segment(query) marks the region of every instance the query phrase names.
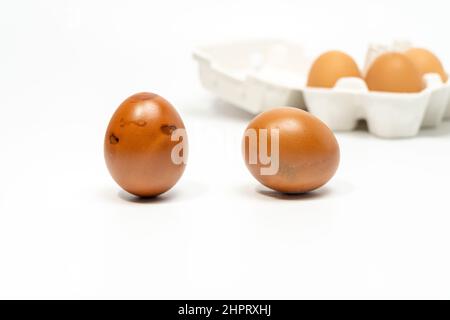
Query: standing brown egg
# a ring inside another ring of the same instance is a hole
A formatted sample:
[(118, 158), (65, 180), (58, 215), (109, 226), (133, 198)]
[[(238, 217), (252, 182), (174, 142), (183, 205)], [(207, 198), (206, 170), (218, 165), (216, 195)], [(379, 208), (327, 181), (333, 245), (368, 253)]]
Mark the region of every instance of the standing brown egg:
[(254, 118), (247, 127), (242, 143), (244, 159), (248, 169), (255, 178), (265, 186), (283, 193), (302, 193), (314, 190), (328, 182), (335, 173), (338, 167), (340, 155), (339, 146), (333, 132), (321, 121), (309, 113), (299, 109), (290, 107), (280, 107), (262, 113)]
[(187, 152), (187, 142), (183, 122), (176, 110), (167, 100), (153, 93), (138, 93), (127, 98), (118, 108), (112, 117), (106, 132), (104, 143), (104, 153), (107, 166), (114, 180), (125, 190), (137, 196), (146, 197), (156, 196), (172, 188), (180, 178), (185, 168)]

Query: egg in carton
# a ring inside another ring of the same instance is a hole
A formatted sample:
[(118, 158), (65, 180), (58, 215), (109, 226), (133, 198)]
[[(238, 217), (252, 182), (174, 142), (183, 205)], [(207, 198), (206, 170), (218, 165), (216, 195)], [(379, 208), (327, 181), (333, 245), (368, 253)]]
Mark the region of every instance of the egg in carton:
[[(380, 137), (389, 138), (398, 138), (415, 136), (419, 131), (421, 127), (426, 128), (436, 127), (446, 116), (450, 116), (450, 85), (448, 81), (444, 84), (439, 74), (430, 73), (424, 75), (425, 89), (416, 93), (398, 93), (375, 91), (369, 91), (366, 82), (360, 78), (342, 78), (338, 80), (333, 88), (321, 88), (305, 87), (303, 91), (304, 97), (308, 110), (321, 119), (335, 131), (347, 131), (354, 130), (358, 121), (362, 119), (366, 120), (369, 132)], [(373, 61), (382, 54), (389, 51), (398, 52), (403, 52), (412, 47), (408, 42), (396, 42), (390, 46), (371, 45), (368, 50), (364, 72), (366, 73)]]
[[(275, 106), (290, 106), (307, 109), (327, 123), (334, 130), (349, 131), (355, 128), (359, 120), (366, 119), (370, 132), (380, 137), (391, 138), (410, 137), (416, 135), (421, 127), (434, 127), (440, 123), (444, 117), (450, 118), (450, 84), (442, 82), (437, 74), (428, 74), (424, 76), (426, 89), (417, 93), (394, 93), (369, 91), (365, 82), (360, 78), (341, 78), (332, 89), (305, 87), (307, 75), (312, 61), (306, 56), (302, 47), (286, 40), (262, 40), (240, 41), (200, 47), (195, 50), (193, 56), (197, 60), (200, 80), (203, 86), (220, 98), (250, 113), (257, 114)], [(395, 42), (392, 46), (373, 45), (369, 47), (364, 71), (365, 71), (375, 58), (387, 51), (404, 51), (412, 46), (407, 42)]]

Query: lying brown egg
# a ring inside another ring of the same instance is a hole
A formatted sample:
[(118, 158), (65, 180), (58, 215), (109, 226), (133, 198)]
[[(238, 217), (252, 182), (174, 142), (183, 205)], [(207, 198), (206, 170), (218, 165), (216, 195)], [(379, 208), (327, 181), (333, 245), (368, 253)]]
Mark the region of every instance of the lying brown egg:
[(149, 197), (158, 195), (172, 188), (180, 178), (185, 168), (187, 152), (187, 142), (183, 122), (176, 110), (167, 100), (153, 93), (138, 93), (127, 98), (118, 108), (112, 117), (106, 132), (104, 143), (104, 154), (107, 166), (113, 178), (123, 189), (132, 194), (143, 197)]
[(413, 93), (422, 91), (424, 88), (424, 84), (422, 76), (410, 59), (402, 53), (390, 52), (381, 55), (370, 65), (365, 78), (369, 90), (374, 91), (378, 91), (404, 93)]
[(362, 78), (359, 68), (351, 56), (339, 51), (329, 51), (318, 57), (313, 63), (308, 75), (307, 86), (312, 87), (317, 87), (332, 88), (340, 78), (347, 77), (357, 77)]
[(422, 76), (428, 73), (435, 73), (439, 74), (443, 82), (447, 82), (448, 77), (440, 60), (431, 52), (425, 49), (419, 48), (413, 48), (406, 51), (405, 54), (413, 63), (420, 72)]
[(332, 131), (321, 121), (309, 113), (299, 109), (290, 107), (279, 107), (262, 113), (254, 118), (247, 127), (242, 143), (244, 160), (251, 174), (262, 184), (277, 191), (285, 193), (304, 193), (318, 188), (328, 182), (335, 173), (338, 167), (340, 155), (338, 143)]

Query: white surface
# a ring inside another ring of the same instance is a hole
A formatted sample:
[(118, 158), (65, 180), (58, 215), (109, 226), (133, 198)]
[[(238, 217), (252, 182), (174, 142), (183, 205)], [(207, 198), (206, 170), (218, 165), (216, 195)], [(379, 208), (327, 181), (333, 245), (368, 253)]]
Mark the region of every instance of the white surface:
[[(342, 162), (336, 177), (323, 189), (308, 196), (284, 198), (260, 188), (247, 171), (240, 157), (240, 137), (250, 117), (213, 99), (199, 84), (191, 52), (195, 44), (211, 41), (253, 36), (284, 37), (303, 41), (314, 53), (333, 47), (363, 57), (368, 39), (375, 41), (387, 34), (395, 38), (406, 38), (431, 48), (441, 57), (450, 57), (450, 46), (446, 34), (449, 29), (448, 4), (442, 1), (346, 1), (283, 2), (277, 1), (262, 3), (257, 11), (254, 2), (230, 1), (151, 2), (77, 1), (3, 1), (0, 5), (0, 98), (1, 114), (0, 137), (0, 298), (450, 298), (450, 216), (449, 203), (450, 123), (435, 130), (423, 130), (416, 139), (382, 141), (362, 131), (337, 135), (342, 150)], [(188, 167), (179, 184), (157, 202), (137, 203), (129, 200), (110, 179), (103, 160), (103, 135), (110, 117), (119, 103), (130, 94), (144, 90), (159, 92), (177, 106), (189, 130), (191, 147)]]

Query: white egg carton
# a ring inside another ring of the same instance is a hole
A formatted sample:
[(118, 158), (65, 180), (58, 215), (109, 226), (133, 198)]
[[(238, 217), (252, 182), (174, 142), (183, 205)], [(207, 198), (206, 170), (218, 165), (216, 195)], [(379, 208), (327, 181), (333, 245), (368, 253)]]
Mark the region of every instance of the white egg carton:
[(336, 131), (350, 131), (355, 129), (359, 120), (366, 120), (369, 132), (377, 136), (385, 138), (398, 138), (415, 136), (419, 131), (421, 127), (435, 127), (443, 120), (444, 114), (448, 109), (449, 96), (450, 88), (448, 84), (443, 85), (440, 76), (432, 73), (425, 76), (427, 88), (419, 93), (390, 93), (369, 91), (364, 80), (357, 78), (343, 78), (339, 80), (334, 88), (330, 89), (304, 87), (304, 97), (309, 111), (321, 119), (332, 129)]
[(200, 47), (195, 50), (193, 55), (199, 65), (199, 74), (202, 85), (207, 89), (222, 99), (247, 111), (256, 114), (276, 106), (287, 106), (304, 107), (304, 103), (301, 89), (304, 85), (310, 63), (304, 54), (302, 47), (294, 44), (279, 40), (256, 40), (254, 41), (244, 41)]
[[(241, 108), (255, 114), (276, 106), (292, 106), (300, 108), (306, 108), (325, 122), (332, 129), (338, 131), (347, 131), (354, 130), (359, 120), (363, 119), (367, 121), (369, 131), (379, 137), (390, 138), (410, 137), (416, 135), (421, 127), (436, 127), (445, 117), (450, 118), (450, 83), (443, 83), (437, 74), (429, 74), (424, 77), (426, 89), (419, 93), (390, 93), (369, 91), (364, 81), (357, 78), (341, 78), (334, 88), (309, 88), (305, 84), (311, 61), (305, 55), (303, 49), (299, 46), (288, 42), (276, 40), (263, 40), (261, 41), (244, 41), (198, 48), (194, 53), (194, 58), (198, 61), (200, 78), (203, 86), (224, 100)], [(403, 51), (411, 46), (406, 42), (397, 42), (390, 46), (373, 45), (369, 47), (364, 71), (378, 55), (386, 51)]]
[[(450, 83), (443, 83), (438, 74), (428, 74), (423, 77), (427, 88), (420, 93), (393, 93), (369, 91), (364, 80), (357, 78), (341, 78), (332, 89), (307, 87), (303, 88), (304, 97), (308, 110), (322, 120), (332, 129), (336, 131), (347, 131), (354, 130), (358, 121), (362, 119), (366, 120), (369, 132), (382, 138), (399, 138), (415, 136), (421, 128), (433, 128), (440, 124), (446, 116), (450, 116)], [(381, 54), (387, 51), (404, 51), (412, 46), (407, 42), (394, 42), (391, 46), (374, 45), (370, 46), (366, 57), (365, 72), (373, 61)]]

